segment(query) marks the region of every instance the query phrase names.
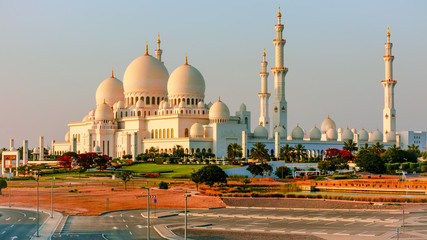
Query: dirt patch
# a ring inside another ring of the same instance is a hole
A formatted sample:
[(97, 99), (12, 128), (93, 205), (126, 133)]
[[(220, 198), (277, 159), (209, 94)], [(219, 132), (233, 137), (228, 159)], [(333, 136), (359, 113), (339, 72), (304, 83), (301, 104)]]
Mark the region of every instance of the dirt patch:
[[(264, 232), (260, 233), (256, 232), (246, 232), (226, 231), (206, 230), (192, 229), (187, 230), (187, 236), (192, 239), (199, 240), (239, 240), (243, 239), (248, 240), (257, 240), (261, 239), (278, 240), (284, 239), (289, 240), (322, 240), (323, 238), (311, 235), (301, 234), (280, 234)], [(177, 229), (172, 231), (179, 236), (184, 236), (184, 229)]]
[(297, 198), (299, 199), (281, 198), (229, 198), (223, 197), (222, 199), (227, 206), (246, 207), (264, 207), (287, 208), (308, 208), (331, 209), (400, 209), (411, 210), (427, 208), (427, 204), (415, 204), (385, 203), (372, 203), (366, 202), (344, 201), (335, 200), (313, 199), (305, 199)]
[[(137, 186), (130, 186), (128, 190), (124, 190), (122, 185), (110, 186), (101, 185), (93, 186), (93, 182), (73, 182), (67, 181), (71, 186), (54, 187), (54, 191), (53, 200), (54, 210), (70, 215), (96, 215), (106, 211), (110, 211), (145, 208), (147, 207), (147, 190), (141, 189)], [(157, 200), (157, 204), (154, 204), (154, 198), (150, 199), (150, 207), (165, 208), (184, 208), (184, 194), (187, 189), (179, 188), (174, 188), (166, 190), (154, 189), (158, 186), (149, 186), (153, 187), (150, 191), (150, 195), (155, 195)], [(36, 208), (36, 188), (33, 187), (34, 183), (29, 182), (27, 186), (25, 182), (19, 188), (11, 187), (11, 197), (12, 207), (19, 207)], [(192, 196), (188, 198), (188, 208), (203, 208), (224, 207), (226, 206), (219, 197)], [(39, 196), (40, 208), (45, 209), (50, 209), (51, 203), (51, 191), (50, 187), (39, 187)], [(0, 195), (0, 205), (7, 206), (9, 200), (8, 189), (3, 189), (3, 195)], [(77, 192), (71, 192), (69, 191), (77, 188)], [(59, 181), (55, 184), (61, 185)]]

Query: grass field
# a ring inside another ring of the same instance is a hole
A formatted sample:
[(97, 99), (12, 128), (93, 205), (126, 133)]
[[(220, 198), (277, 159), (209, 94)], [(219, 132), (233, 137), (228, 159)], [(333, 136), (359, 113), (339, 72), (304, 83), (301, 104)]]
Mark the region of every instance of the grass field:
[[(204, 166), (208, 165), (184, 165), (174, 164), (160, 165), (153, 163), (142, 163), (140, 164), (135, 164), (131, 166), (121, 168), (124, 170), (134, 171), (132, 172), (147, 174), (145, 173), (161, 173), (161, 178), (162, 177), (166, 178), (179, 177), (189, 177), (193, 170), (197, 171)], [(217, 165), (225, 170), (226, 169), (237, 167), (241, 167), (238, 165), (227, 165), (223, 166), (221, 165)], [(168, 171), (174, 171), (169, 173), (162, 173), (160, 172), (166, 172)]]

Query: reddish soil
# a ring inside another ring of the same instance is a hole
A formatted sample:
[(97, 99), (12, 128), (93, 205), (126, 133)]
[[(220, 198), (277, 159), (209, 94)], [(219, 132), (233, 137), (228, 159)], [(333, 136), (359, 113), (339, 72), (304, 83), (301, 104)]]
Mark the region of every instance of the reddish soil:
[[(125, 191), (122, 184), (112, 183), (116, 186), (106, 185), (112, 182), (106, 182), (105, 184), (97, 183), (99, 185), (93, 186), (93, 182), (77, 181), (79, 182), (56, 182), (56, 184), (65, 184), (65, 186), (54, 188), (54, 210), (70, 215), (92, 215), (101, 213), (107, 211), (107, 199), (109, 199), (108, 207), (108, 211), (143, 208), (147, 208), (147, 190), (138, 188), (140, 186), (131, 186)], [(36, 207), (36, 190), (34, 182), (13, 182), (11, 189), (11, 198), (12, 206), (34, 208)], [(149, 186), (154, 188), (150, 190), (150, 195), (156, 195), (157, 199), (156, 208), (184, 208), (184, 190), (175, 186), (168, 190), (154, 189), (158, 186)], [(191, 196), (188, 200), (188, 208), (209, 208), (222, 207), (226, 206), (219, 197)], [(41, 187), (39, 187), (39, 196), (40, 208), (45, 209), (50, 209), (51, 203), (51, 193), (50, 182), (41, 182)], [(0, 205), (9, 205), (8, 189), (6, 188), (0, 198)], [(150, 207), (154, 207), (154, 199), (150, 199)], [(79, 192), (68, 192), (76, 188)], [(18, 187), (13, 187), (17, 185), (21, 185)]]

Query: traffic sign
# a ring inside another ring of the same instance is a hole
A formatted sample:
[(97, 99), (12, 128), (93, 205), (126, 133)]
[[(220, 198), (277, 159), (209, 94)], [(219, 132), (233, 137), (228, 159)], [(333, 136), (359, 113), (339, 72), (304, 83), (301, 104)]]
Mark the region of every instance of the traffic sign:
[(157, 196), (155, 195), (149, 195), (149, 198), (157, 198)]
[(157, 199), (155, 197), (154, 202), (155, 203), (157, 203)]

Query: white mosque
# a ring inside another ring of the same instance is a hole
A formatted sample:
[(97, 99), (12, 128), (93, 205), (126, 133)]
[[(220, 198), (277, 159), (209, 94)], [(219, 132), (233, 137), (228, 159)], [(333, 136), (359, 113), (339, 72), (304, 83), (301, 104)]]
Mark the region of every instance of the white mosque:
[[(335, 122), (328, 116), (322, 123), (319, 128), (315, 126), (308, 132), (298, 125), (289, 132), (287, 122), (287, 103), (285, 97), (285, 77), (288, 70), (284, 65), (284, 46), (286, 41), (282, 36), (284, 26), (281, 22), (280, 7), (277, 16), (278, 22), (275, 26), (276, 37), (273, 41), (275, 48), (275, 65), (271, 70), (274, 77), (274, 94), (271, 110), (269, 106), (270, 95), (267, 82), (269, 74), (264, 50), (260, 74), (261, 80), (259, 125), (251, 131), (251, 115), (243, 102), (239, 110), (232, 116), (227, 105), (219, 99), (214, 103), (205, 103), (205, 81), (202, 74), (186, 60), (184, 64), (169, 74), (162, 60), (162, 51), (159, 37), (155, 57), (150, 55), (147, 46), (145, 54), (138, 57), (129, 64), (124, 74), (123, 82), (116, 78), (113, 73), (99, 85), (96, 91), (96, 110), (92, 110), (79, 122), (68, 123), (70, 129), (65, 136), (65, 142), (52, 142), (51, 153), (60, 154), (70, 151), (79, 153), (90, 152), (100, 152), (115, 158), (131, 153), (134, 159), (137, 154), (142, 153), (153, 147), (161, 152), (170, 153), (176, 145), (181, 145), (186, 153), (210, 152), (221, 158), (226, 156), (227, 145), (237, 143), (243, 147), (243, 157), (247, 156), (252, 145), (257, 142), (264, 142), (272, 155), (278, 156), (280, 146), (287, 144), (294, 146), (298, 144), (304, 145), (310, 157), (322, 156), (327, 148), (341, 148), (344, 142), (351, 139), (358, 144), (382, 142), (386, 148), (394, 144), (400, 145), (400, 135), (396, 133), (396, 111), (394, 107), (394, 88), (397, 82), (393, 78), (392, 64), (394, 59), (391, 52), (392, 48), (389, 30), (385, 45), (386, 53), (384, 57), (385, 65), (385, 80), (381, 81), (384, 91), (383, 129), (373, 131), (337, 128)], [(269, 115), (272, 109), (272, 121)]]

